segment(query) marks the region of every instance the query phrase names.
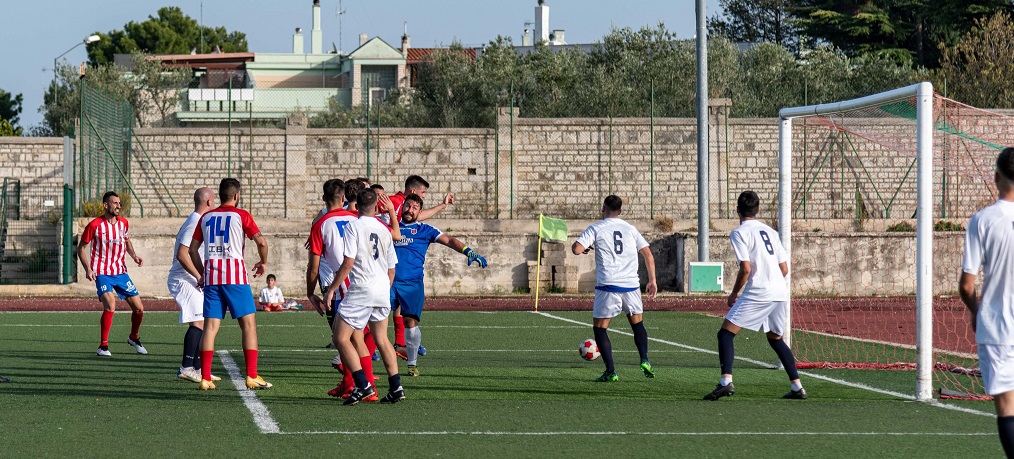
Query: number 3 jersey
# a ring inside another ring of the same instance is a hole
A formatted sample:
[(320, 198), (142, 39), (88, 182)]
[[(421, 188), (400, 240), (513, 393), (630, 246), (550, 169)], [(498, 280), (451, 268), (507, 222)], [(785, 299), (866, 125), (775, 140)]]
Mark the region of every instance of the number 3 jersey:
[(643, 248), (648, 247), (648, 243), (634, 226), (618, 218), (606, 218), (591, 225), (578, 237), (577, 242), (586, 248), (593, 247), (595, 251), (596, 267), (596, 287), (617, 287), (625, 289), (636, 289), (640, 287), (638, 272), (638, 251)]
[(729, 235), (738, 262), (746, 261), (750, 263), (752, 269), (748, 280), (740, 296), (743, 301), (769, 302), (774, 301), (789, 301), (789, 294), (786, 281), (780, 270), (779, 264), (788, 261), (788, 257), (781, 243), (777, 232), (767, 225), (756, 220), (746, 220)]
[(248, 284), (247, 270), (244, 259), (245, 239), (255, 237), (260, 231), (252, 217), (247, 211), (231, 206), (222, 206), (203, 214), (193, 235), (193, 241), (204, 244), (204, 285), (219, 285)]
[(362, 216), (357, 220), (346, 225), (343, 238), (344, 244), (344, 257), (355, 259), (350, 275), (350, 282), (349, 290), (343, 302), (348, 305), (367, 307), (390, 307), (390, 281), (388, 270), (394, 269), (398, 261), (392, 242), (391, 230), (374, 216)]

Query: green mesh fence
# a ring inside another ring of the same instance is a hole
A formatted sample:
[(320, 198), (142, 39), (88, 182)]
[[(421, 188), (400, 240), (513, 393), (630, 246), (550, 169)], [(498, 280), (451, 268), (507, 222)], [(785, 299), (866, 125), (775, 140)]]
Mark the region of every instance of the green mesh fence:
[(79, 133), (80, 147), (75, 163), (76, 170), (77, 214), (84, 216), (98, 216), (96, 212), (101, 213), (101, 196), (108, 191), (118, 191), (124, 204), (123, 214), (144, 216), (144, 206), (137, 200), (130, 183), (130, 154), (134, 113), (130, 104), (82, 81), (81, 86), (81, 112)]

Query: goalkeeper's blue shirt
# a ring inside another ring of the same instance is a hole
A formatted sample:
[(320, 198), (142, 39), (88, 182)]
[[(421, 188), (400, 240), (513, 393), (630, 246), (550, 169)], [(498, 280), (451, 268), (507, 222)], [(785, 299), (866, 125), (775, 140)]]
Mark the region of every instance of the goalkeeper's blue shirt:
[(403, 240), (394, 242), (395, 251), (399, 261), (396, 267), (395, 276), (395, 281), (413, 281), (422, 280), (424, 273), (424, 263), (429, 245), (437, 240), (442, 234), (440, 230), (426, 223), (417, 222), (409, 224), (400, 224), (400, 231), (403, 236)]

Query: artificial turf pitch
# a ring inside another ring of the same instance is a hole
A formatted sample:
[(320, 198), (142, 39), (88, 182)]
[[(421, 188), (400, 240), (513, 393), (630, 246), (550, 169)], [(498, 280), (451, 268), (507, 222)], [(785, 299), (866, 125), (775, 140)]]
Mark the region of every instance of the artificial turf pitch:
[[(613, 321), (610, 334), (620, 381), (613, 383), (592, 382), (604, 370), (601, 361), (585, 362), (576, 354), (579, 341), (592, 336), (589, 312), (432, 312), (423, 316), (423, 342), (429, 353), (419, 359), (420, 377), (401, 377), (409, 398), (395, 405), (362, 404), (348, 408), (326, 394), (340, 375), (329, 366), (335, 351), (323, 347), (330, 337), (324, 319), (311, 312), (259, 313), (260, 374), (275, 385), (267, 391), (236, 390), (229, 374), (240, 376), (243, 363), (238, 326), (228, 319), (219, 334), (213, 371), (224, 379), (213, 392), (201, 392), (194, 383), (176, 379), (185, 327), (177, 323), (177, 313), (147, 312), (141, 335), (150, 355), (137, 355), (126, 343), (130, 315), (117, 313), (110, 338), (111, 359), (96, 356), (99, 313), (0, 313), (0, 374), (13, 380), (0, 386), (0, 454), (4, 457), (70, 456), (75, 457), (332, 457), (349, 452), (407, 457), (506, 455), (510, 457), (872, 457), (966, 457), (1002, 455), (990, 402), (914, 402), (891, 393), (914, 393), (914, 373), (907, 371), (808, 370), (802, 376), (809, 400), (781, 400), (789, 385), (784, 371), (768, 368), (775, 358), (762, 334), (745, 331), (737, 337), (736, 395), (713, 402), (700, 400), (717, 382), (719, 370), (714, 348), (720, 318), (695, 313), (646, 312), (645, 319), (656, 378), (644, 378), (627, 322), (621, 316)], [(380, 395), (388, 389), (382, 364), (375, 362)]]

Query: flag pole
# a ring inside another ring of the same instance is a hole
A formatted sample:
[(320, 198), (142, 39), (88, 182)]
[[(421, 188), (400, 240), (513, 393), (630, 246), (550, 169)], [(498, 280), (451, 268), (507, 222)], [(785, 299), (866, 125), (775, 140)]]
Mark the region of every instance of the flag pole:
[(543, 216), (541, 213), (539, 216), (538, 234), (537, 257), (537, 273), (535, 281), (535, 298), (534, 309), (537, 313), (538, 309), (539, 293), (541, 282), (541, 256), (542, 234)]

